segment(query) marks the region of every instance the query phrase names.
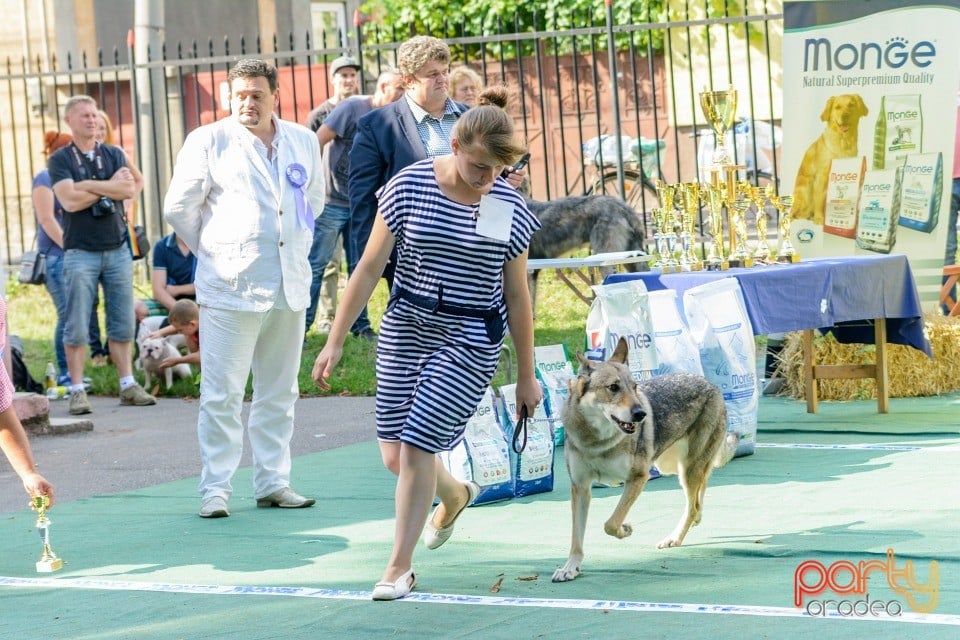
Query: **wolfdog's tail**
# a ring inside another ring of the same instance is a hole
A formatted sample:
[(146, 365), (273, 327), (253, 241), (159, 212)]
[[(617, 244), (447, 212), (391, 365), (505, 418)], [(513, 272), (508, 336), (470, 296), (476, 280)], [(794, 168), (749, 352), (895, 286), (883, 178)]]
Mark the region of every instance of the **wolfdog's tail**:
[(720, 468), (727, 464), (733, 457), (739, 445), (740, 439), (740, 435), (729, 431), (714, 457), (714, 468)]

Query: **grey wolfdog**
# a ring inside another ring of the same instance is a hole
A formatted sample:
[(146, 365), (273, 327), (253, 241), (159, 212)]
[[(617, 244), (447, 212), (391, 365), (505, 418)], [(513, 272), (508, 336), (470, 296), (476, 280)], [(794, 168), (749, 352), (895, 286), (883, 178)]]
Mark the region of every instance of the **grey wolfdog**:
[[(556, 258), (589, 244), (591, 254), (637, 250), (643, 250), (645, 235), (638, 214), (620, 198), (607, 195), (589, 195), (585, 196), (569, 196), (546, 202), (528, 200), (527, 205), (540, 222), (542, 227), (531, 237), (528, 254), (529, 259)], [(536, 280), (538, 272), (533, 271), (529, 279), (533, 308), (536, 308)], [(616, 269), (606, 268), (600, 270), (604, 277)], [(625, 267), (634, 271), (638, 265), (633, 264)]]
[(595, 364), (578, 355), (581, 364), (578, 377), (570, 382), (570, 392), (562, 413), (566, 436), (565, 457), (571, 483), (571, 501), (573, 521), (570, 553), (565, 565), (554, 571), (552, 582), (571, 581), (580, 574), (585, 530), (593, 482), (625, 483), (618, 505), (603, 527), (606, 533), (617, 538), (624, 538), (632, 534), (632, 526), (624, 520), (649, 478), (652, 464), (664, 475), (678, 475), (686, 496), (686, 508), (674, 531), (656, 546), (661, 548), (680, 546), (690, 527), (700, 522), (707, 481), (714, 467), (720, 467), (732, 458), (737, 446), (737, 436), (727, 434), (725, 403), (720, 389), (700, 375), (670, 374), (637, 384), (626, 364), (628, 352), (627, 342), (621, 337), (610, 360)]

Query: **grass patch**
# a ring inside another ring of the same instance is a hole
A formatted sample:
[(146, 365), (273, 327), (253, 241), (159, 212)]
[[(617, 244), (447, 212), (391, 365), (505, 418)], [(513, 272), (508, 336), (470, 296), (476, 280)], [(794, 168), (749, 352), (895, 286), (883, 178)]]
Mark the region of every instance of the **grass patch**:
[[(8, 318), (9, 333), (20, 336), (24, 343), (26, 365), (35, 378), (42, 381), (47, 362), (55, 359), (52, 338), (56, 322), (56, 314), (51, 300), (44, 287), (22, 284), (13, 277), (7, 281)], [(353, 337), (347, 339), (342, 360), (330, 379), (331, 391), (322, 391), (315, 385), (310, 376), (314, 360), (326, 341), (326, 336), (317, 334), (313, 328), (308, 335), (302, 354), (299, 375), (301, 396), (349, 395), (370, 396), (376, 392), (375, 363), (376, 351), (375, 344)], [(538, 305), (534, 339), (537, 345), (565, 344), (571, 355), (583, 349), (585, 322), (589, 308), (550, 271), (543, 271), (538, 280)], [(118, 395), (117, 371), (111, 366), (95, 368), (88, 361), (84, 374), (93, 380), (90, 393), (97, 395)], [(193, 380), (176, 380), (169, 392), (161, 385), (147, 390), (163, 397), (199, 397), (199, 385)], [(377, 329), (388, 298), (385, 282), (381, 280), (370, 301), (369, 309), (372, 325)], [(501, 365), (493, 382), (494, 386), (507, 384), (507, 369), (505, 361), (501, 361)], [(136, 286), (135, 296), (146, 297), (149, 291), (147, 286)], [(510, 368), (515, 377), (516, 365), (515, 356)], [(142, 372), (135, 371), (138, 381), (143, 382)], [(101, 328), (106, 325), (101, 314)]]

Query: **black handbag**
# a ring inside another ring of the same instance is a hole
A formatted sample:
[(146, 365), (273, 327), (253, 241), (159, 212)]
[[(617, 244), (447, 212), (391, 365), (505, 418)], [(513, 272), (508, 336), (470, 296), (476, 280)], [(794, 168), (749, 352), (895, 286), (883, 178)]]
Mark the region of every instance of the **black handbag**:
[(130, 219), (125, 216), (126, 236), (127, 243), (133, 260), (139, 260), (147, 257), (151, 247), (150, 242), (144, 227), (131, 224)]
[(41, 285), (45, 284), (46, 276), (46, 254), (35, 249), (23, 253), (21, 257), (21, 263), (20, 272), (18, 278), (20, 282), (26, 284)]

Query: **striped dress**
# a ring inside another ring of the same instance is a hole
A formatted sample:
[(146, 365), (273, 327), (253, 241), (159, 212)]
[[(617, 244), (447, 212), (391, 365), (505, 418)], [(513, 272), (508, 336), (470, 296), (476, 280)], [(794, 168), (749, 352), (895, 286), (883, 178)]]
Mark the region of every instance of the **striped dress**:
[[(380, 213), (395, 238), (398, 253), (394, 290), (381, 324), (378, 344), (376, 413), (378, 440), (389, 442), (403, 441), (431, 453), (452, 449), (462, 438), (467, 419), (472, 415), (494, 375), (500, 355), (507, 312), (503, 297), (502, 280), (504, 264), (522, 254), (540, 225), (516, 190), (499, 177), (489, 196), (514, 204), (510, 241), (504, 242), (476, 234), (476, 205), (464, 205), (451, 201), (441, 192), (433, 170), (433, 158), (415, 163), (398, 173), (378, 194)], [(493, 313), (493, 321), (447, 311), (453, 309)], [(436, 302), (440, 298), (440, 310), (422, 302)]]

